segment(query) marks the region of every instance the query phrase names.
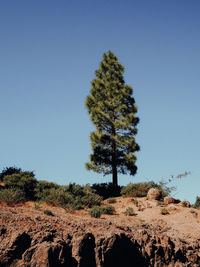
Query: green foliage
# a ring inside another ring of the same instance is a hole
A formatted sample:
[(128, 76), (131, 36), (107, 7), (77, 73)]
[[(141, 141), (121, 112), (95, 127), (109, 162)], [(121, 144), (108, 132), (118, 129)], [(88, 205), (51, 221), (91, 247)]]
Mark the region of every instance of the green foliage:
[(106, 214), (111, 215), (115, 212), (115, 208), (114, 207), (110, 205), (106, 205), (106, 206), (101, 207), (102, 211), (102, 214)]
[(121, 190), (121, 194), (122, 196), (131, 197), (143, 197), (147, 196), (147, 194), (150, 188), (157, 188), (161, 190), (162, 192), (162, 187), (158, 184), (157, 184), (152, 181), (148, 182), (140, 183), (130, 183), (126, 186), (124, 186)]
[(127, 207), (127, 208), (124, 213), (125, 215), (129, 216), (133, 216), (137, 215), (134, 211), (132, 207)]
[(139, 204), (137, 199), (133, 199), (132, 202), (133, 200), (133, 204), (137, 205), (135, 206), (138, 207), (138, 203)]
[(166, 215), (169, 214), (168, 210), (166, 208), (162, 208), (160, 212), (161, 212), (162, 215)]
[(54, 215), (51, 210), (44, 210), (44, 214), (48, 215), (49, 216), (54, 216)]
[(92, 188), (95, 192), (97, 194), (105, 199), (112, 197), (115, 197), (120, 196), (121, 187), (119, 186), (114, 185), (111, 183), (102, 183), (98, 184), (94, 184), (93, 183)]
[(26, 200), (24, 192), (22, 190), (15, 188), (7, 188), (9, 189), (4, 189), (0, 190), (0, 202), (4, 202), (8, 204), (9, 205), (11, 205), (23, 202)]
[(116, 198), (111, 198), (107, 199), (107, 201), (109, 204), (116, 203)]
[(93, 189), (88, 186), (82, 186), (74, 184), (70, 184), (67, 186), (60, 186), (56, 184), (43, 181), (38, 182), (38, 189), (37, 187), (36, 194), (37, 200), (43, 201), (52, 205), (59, 205), (63, 207), (68, 210), (72, 209), (73, 210), (77, 210), (81, 209), (85, 206), (91, 208), (91, 207), (96, 205), (100, 205), (102, 199), (99, 195), (95, 194)]
[(56, 189), (59, 188), (59, 187), (60, 186), (55, 183), (42, 180), (38, 181), (38, 182), (36, 190), (36, 194), (37, 192), (38, 194), (46, 190), (48, 190), (54, 188)]
[(88, 212), (91, 217), (99, 218), (102, 214), (105, 214), (112, 215), (115, 211), (114, 207), (110, 205), (105, 205), (107, 206), (95, 206), (90, 210)]
[(5, 176), (11, 175), (14, 174), (18, 174), (22, 172), (21, 168), (11, 167), (8, 167), (4, 168), (0, 174), (0, 181), (3, 181)]
[(91, 119), (91, 120), (96, 127), (96, 131), (92, 133), (90, 137), (93, 154), (90, 155), (90, 162), (86, 164), (86, 168), (105, 175), (113, 173), (113, 184), (117, 185), (117, 173), (134, 175), (138, 169), (135, 164), (136, 160), (135, 152), (139, 151), (139, 147), (135, 141), (135, 136), (138, 132), (136, 127), (139, 121), (138, 117), (136, 117), (137, 109), (134, 98), (132, 96), (133, 90), (131, 86), (125, 84), (123, 75), (124, 73), (124, 67), (118, 61), (116, 56), (113, 52), (109, 51), (104, 54), (98, 70), (95, 73), (95, 78), (91, 83), (91, 89), (90, 94), (87, 98), (85, 104)]
[(85, 194), (87, 195), (83, 196), (81, 200), (83, 205), (89, 208), (93, 207), (91, 206), (100, 205), (102, 200), (102, 199), (99, 195), (92, 193), (88, 193), (90, 194)]
[(199, 209), (200, 207), (200, 198), (198, 195), (196, 198), (195, 204), (194, 202), (193, 208)]
[(99, 206), (95, 206), (97, 207), (94, 207), (90, 210), (88, 212), (91, 217), (100, 218), (102, 214), (102, 208)]
[(22, 191), (24, 193), (26, 200), (34, 200), (35, 198), (35, 190), (37, 185), (37, 181), (34, 176), (33, 172), (31, 172), (25, 171), (27, 172), (23, 172), (16, 174), (8, 175), (4, 177), (4, 181), (5, 187), (10, 189), (11, 188), (18, 189)]

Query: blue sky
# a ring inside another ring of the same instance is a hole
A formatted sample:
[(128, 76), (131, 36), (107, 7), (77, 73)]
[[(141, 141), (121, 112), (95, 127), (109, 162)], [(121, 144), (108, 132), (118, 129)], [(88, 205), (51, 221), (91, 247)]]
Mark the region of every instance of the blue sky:
[(90, 90), (90, 83), (104, 53), (111, 49), (125, 67), (125, 82), (133, 86), (135, 99), (139, 109), (138, 114), (140, 119), (139, 132), (136, 139), (141, 148), (137, 159), (138, 172), (133, 178), (127, 175), (119, 176), (119, 184), (144, 181), (167, 179), (171, 176), (190, 171), (192, 175), (174, 182), (177, 186), (176, 197), (194, 202), (200, 187), (199, 141), (200, 129), (199, 119), (200, 109), (199, 101), (200, 97), (200, 31), (200, 2), (196, 0), (158, 0), (118, 1), (110, 0), (94, 1), (17, 0), (8, 0), (0, 3), (0, 132), (0, 168), (14, 165), (25, 170), (34, 170), (37, 178), (64, 184), (75, 182), (81, 184), (111, 181), (111, 177), (86, 171), (84, 166), (91, 152), (89, 136), (93, 128), (84, 105), (85, 99)]

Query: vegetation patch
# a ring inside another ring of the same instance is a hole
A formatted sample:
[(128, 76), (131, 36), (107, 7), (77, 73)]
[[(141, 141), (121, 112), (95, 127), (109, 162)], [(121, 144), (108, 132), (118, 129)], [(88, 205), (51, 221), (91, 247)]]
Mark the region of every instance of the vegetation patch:
[(162, 208), (160, 212), (162, 215), (166, 215), (170, 213), (169, 212), (167, 209), (163, 208), (163, 210)]
[(134, 205), (136, 205), (137, 208), (139, 204), (139, 203), (137, 199), (133, 199), (132, 201)]
[(152, 181), (148, 182), (140, 183), (130, 183), (126, 186), (124, 186), (121, 190), (121, 195), (127, 197), (143, 197), (147, 196), (147, 194), (150, 188), (157, 188), (163, 192), (163, 187), (162, 189), (161, 185), (157, 184)]
[(4, 189), (0, 190), (0, 202), (4, 202), (9, 205), (11, 205), (19, 203), (25, 202), (26, 199), (25, 196), (24, 192), (22, 190), (13, 188), (6, 188), (8, 189)]
[(94, 207), (90, 210), (88, 212), (90, 216), (96, 218), (100, 218), (102, 214), (102, 208), (98, 206)]
[(91, 217), (100, 218), (102, 214), (106, 214), (110, 215), (114, 214), (115, 210), (113, 206), (109, 205), (105, 205), (107, 206), (96, 206), (94, 207), (90, 210), (88, 212)]
[(102, 214), (106, 214), (111, 215), (115, 212), (115, 208), (114, 207), (110, 205), (107, 205), (103, 207), (99, 207), (102, 209)]
[(135, 213), (133, 208), (131, 207), (127, 207), (127, 208), (124, 212), (125, 215), (130, 216), (135, 216), (138, 214)]
[(199, 209), (200, 207), (200, 198), (198, 195), (196, 198), (195, 204), (194, 202), (193, 208)]
[(116, 203), (116, 198), (110, 198), (108, 200), (107, 198), (107, 202), (110, 204), (112, 204)]

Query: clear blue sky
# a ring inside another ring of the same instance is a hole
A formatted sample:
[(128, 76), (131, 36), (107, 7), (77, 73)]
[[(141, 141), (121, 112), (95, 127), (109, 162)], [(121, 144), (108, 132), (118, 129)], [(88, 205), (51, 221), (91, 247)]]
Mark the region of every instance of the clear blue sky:
[(90, 83), (104, 53), (111, 49), (125, 67), (125, 82), (133, 86), (135, 99), (139, 108), (138, 115), (140, 119), (137, 141), (141, 147), (137, 160), (138, 172), (133, 178), (127, 175), (119, 177), (119, 184), (152, 180), (156, 182), (191, 170), (191, 175), (177, 182), (177, 197), (194, 202), (195, 198), (200, 192), (200, 141), (200, 126), (199, 122), (200, 108), (200, 15), (200, 0), (194, 0), (127, 0), (123, 1), (109, 0), (98, 1), (94, 0), (74, 1), (58, 0), (5, 0), (0, 3), (0, 162), (0, 168), (14, 165), (25, 170), (34, 170), (37, 178), (64, 184), (75, 182), (81, 184), (112, 181), (110, 177), (86, 171), (84, 165), (90, 155), (90, 144), (89, 135), (93, 128), (83, 104), (90, 90)]

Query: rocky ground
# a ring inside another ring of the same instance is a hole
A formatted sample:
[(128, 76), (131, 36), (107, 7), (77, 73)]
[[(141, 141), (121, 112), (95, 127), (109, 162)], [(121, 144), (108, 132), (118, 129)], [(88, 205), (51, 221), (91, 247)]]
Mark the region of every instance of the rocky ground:
[[(156, 200), (148, 200), (145, 198), (138, 198), (133, 201), (133, 198), (116, 198), (116, 203), (110, 204), (114, 206), (116, 211), (114, 215), (102, 215), (100, 219), (91, 218), (88, 214), (88, 210), (83, 210), (70, 213), (59, 207), (52, 207), (45, 204), (39, 206), (32, 202), (27, 202), (26, 204), (9, 207), (4, 204), (0, 203), (0, 266), (32, 266), (37, 267), (50, 266), (54, 267), (61, 266), (101, 267), (161, 266), (200, 266), (200, 211), (192, 208), (182, 206), (182, 203), (176, 204), (169, 204), (165, 206)], [(136, 213), (135, 216), (126, 216), (124, 213), (127, 207), (132, 207)], [(45, 209), (51, 210), (54, 216), (44, 214)], [(167, 210), (167, 214), (163, 216), (163, 210)]]

